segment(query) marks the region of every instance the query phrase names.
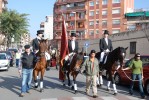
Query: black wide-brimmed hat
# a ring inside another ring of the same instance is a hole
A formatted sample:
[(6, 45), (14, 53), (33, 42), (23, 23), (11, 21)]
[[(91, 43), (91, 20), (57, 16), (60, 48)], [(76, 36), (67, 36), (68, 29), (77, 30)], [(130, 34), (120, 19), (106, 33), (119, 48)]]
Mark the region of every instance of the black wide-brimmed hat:
[(71, 37), (76, 37), (76, 33), (71, 33)]
[(107, 30), (105, 30), (104, 33), (104, 35), (107, 34), (109, 35), (109, 31)]
[(24, 47), (25, 49), (29, 49), (30, 47), (30, 45), (25, 45)]
[(43, 34), (44, 31), (42, 30), (38, 30), (36, 35), (41, 34)]
[(95, 50), (91, 50), (90, 54), (95, 53), (97, 52)]
[(135, 56), (136, 57), (140, 57), (140, 53), (136, 53)]

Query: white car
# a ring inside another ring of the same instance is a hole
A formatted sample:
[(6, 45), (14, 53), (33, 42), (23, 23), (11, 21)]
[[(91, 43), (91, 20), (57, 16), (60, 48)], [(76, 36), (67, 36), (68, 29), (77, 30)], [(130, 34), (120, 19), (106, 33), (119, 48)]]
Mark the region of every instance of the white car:
[(4, 70), (8, 71), (8, 70), (10, 66), (10, 59), (9, 61), (8, 57), (6, 53), (0, 53), (0, 70)]

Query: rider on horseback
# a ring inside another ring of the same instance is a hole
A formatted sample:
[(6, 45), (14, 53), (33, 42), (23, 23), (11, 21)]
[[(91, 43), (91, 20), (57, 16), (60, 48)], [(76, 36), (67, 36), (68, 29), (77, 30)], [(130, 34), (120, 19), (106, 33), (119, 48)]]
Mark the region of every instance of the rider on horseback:
[[(36, 35), (38, 36), (34, 39), (33, 40), (32, 44), (34, 53), (36, 54), (39, 50), (39, 45), (43, 38), (43, 30), (38, 30)], [(47, 61), (48, 62), (50, 62), (50, 55), (46, 52), (45, 54)], [(48, 67), (48, 65), (46, 66)], [(48, 70), (48, 68), (46, 69)], [(38, 58), (37, 59), (38, 61)], [(48, 63), (47, 63), (47, 64), (48, 64)]]
[[(104, 38), (100, 39), (100, 41), (99, 45), (101, 53), (100, 60), (100, 65), (101, 67), (104, 63), (105, 64), (107, 58), (107, 54), (113, 50), (112, 42), (109, 38), (108, 40), (109, 32), (110, 31), (106, 30), (104, 32)], [(106, 54), (106, 58), (105, 56)]]
[(68, 64), (69, 65), (73, 57), (77, 52), (78, 54), (78, 41), (76, 41), (76, 33), (71, 33), (71, 37), (69, 41), (68, 39), (68, 47), (69, 53), (65, 58), (64, 64), (63, 68), (65, 69), (66, 66), (64, 65)]

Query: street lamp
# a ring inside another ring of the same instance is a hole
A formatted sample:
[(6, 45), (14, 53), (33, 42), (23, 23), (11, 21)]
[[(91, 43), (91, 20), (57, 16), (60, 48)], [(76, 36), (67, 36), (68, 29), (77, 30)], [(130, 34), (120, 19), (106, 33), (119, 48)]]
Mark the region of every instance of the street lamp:
[(76, 32), (76, 12), (70, 12), (74, 14), (75, 14), (75, 34)]

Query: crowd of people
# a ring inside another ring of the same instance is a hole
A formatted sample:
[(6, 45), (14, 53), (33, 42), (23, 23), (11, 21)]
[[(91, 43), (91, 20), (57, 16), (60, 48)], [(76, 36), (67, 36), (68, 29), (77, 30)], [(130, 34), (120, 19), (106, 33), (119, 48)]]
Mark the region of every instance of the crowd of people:
[[(86, 94), (89, 95), (89, 92), (91, 84), (92, 84), (93, 92), (93, 98), (97, 98), (98, 97), (97, 92), (97, 85), (96, 81), (97, 79), (97, 75), (98, 75), (100, 70), (99, 67), (100, 66), (101, 66), (105, 63), (109, 52), (110, 52), (113, 50), (112, 41), (108, 38), (109, 34), (109, 33), (106, 29), (103, 34), (104, 35), (102, 39), (99, 40), (99, 47), (101, 54), (100, 58), (95, 58), (96, 51), (93, 49), (91, 50), (88, 58), (86, 58), (84, 62), (81, 66), (81, 73), (83, 73), (85, 69), (86, 75)], [(30, 45), (25, 45), (25, 51), (22, 55), (22, 58), (19, 53), (20, 52), (16, 53), (16, 64), (19, 70), (20, 76), (22, 77), (22, 81), (21, 92), (20, 96), (23, 97), (26, 92), (29, 93), (30, 93), (30, 87), (32, 78), (32, 74), (35, 62), (35, 58), (36, 60), (37, 58), (35, 54), (38, 52), (39, 48), (39, 44), (42, 38), (43, 34), (43, 32), (41, 31), (37, 31), (37, 39), (36, 37), (33, 41), (32, 47), (33, 45), (33, 52), (31, 52), (30, 47)], [(139, 79), (144, 76), (143, 75), (142, 66), (142, 62), (139, 57), (141, 56), (139, 55), (141, 54), (137, 53), (132, 61), (130, 65), (127, 69), (121, 69), (124, 70), (132, 69), (132, 80), (134, 80), (136, 79), (136, 77)], [(69, 56), (64, 59), (66, 60), (71, 59), (73, 59), (68, 57), (77, 53), (78, 53), (78, 43), (76, 39), (76, 33), (72, 33), (71, 36), (70, 40), (68, 42), (69, 55), (66, 56)], [(142, 81), (139, 81), (139, 85), (141, 97), (145, 99), (145, 95), (142, 86)], [(132, 81), (132, 85), (131, 83), (130, 88), (129, 92), (132, 96), (133, 92), (133, 86), (134, 82)], [(21, 59), (21, 64), (19, 64), (19, 60)], [(19, 66), (21, 65), (22, 67)]]

